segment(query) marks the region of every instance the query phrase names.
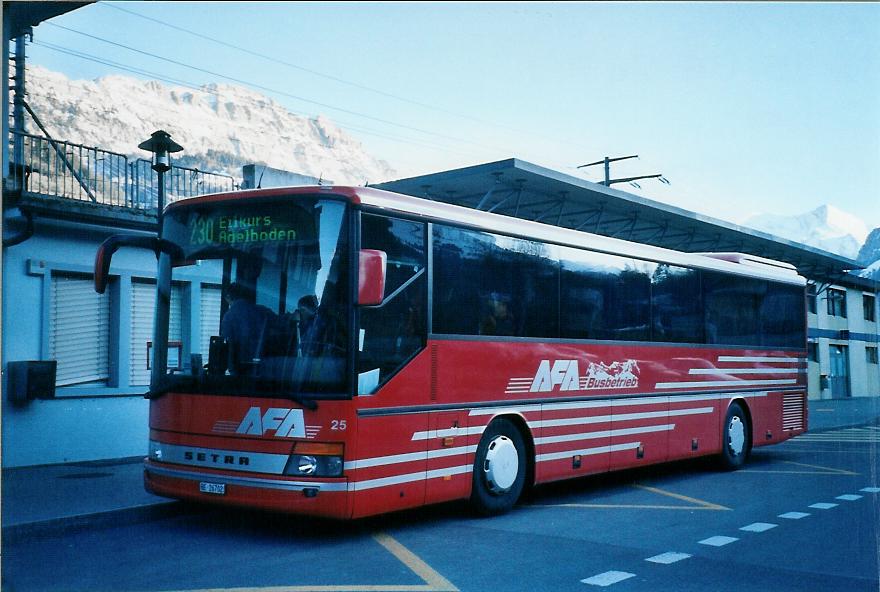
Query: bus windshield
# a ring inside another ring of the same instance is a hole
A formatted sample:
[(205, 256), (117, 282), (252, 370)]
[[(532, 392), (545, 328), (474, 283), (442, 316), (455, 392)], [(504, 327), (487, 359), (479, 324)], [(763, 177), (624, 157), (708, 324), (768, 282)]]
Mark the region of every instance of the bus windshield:
[[(158, 301), (151, 397), (170, 391), (216, 394), (276, 396), (300, 400), (343, 397), (349, 392), (349, 294), (346, 203), (318, 197), (299, 196), (292, 198), (204, 203), (170, 209), (163, 223), (163, 238), (172, 243), (171, 254), (160, 257)], [(175, 284), (192, 286), (185, 295)], [(159, 309), (168, 306), (167, 315)]]

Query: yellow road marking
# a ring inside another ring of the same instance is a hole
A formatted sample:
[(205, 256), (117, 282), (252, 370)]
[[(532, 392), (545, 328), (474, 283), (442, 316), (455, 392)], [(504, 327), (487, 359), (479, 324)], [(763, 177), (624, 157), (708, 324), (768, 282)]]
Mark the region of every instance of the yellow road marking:
[(419, 585), (402, 585), (398, 584), (386, 585), (379, 584), (359, 585), (315, 585), (293, 586), (250, 587), (238, 588), (217, 588), (181, 591), (179, 592), (459, 592), (457, 588), (415, 554), (389, 535), (380, 532), (374, 534), (373, 538), (426, 583)]
[(634, 487), (642, 489), (663, 495), (689, 502), (696, 505), (696, 507), (714, 510), (732, 510), (730, 508), (695, 498), (663, 490), (658, 488), (635, 484)]
[(672, 510), (698, 510), (729, 511), (731, 508), (657, 488), (636, 484), (632, 484), (633, 487), (688, 502), (693, 505), (670, 505), (648, 504), (596, 504), (582, 503), (548, 504), (535, 507), (564, 507), (587, 508), (610, 509), (620, 508), (623, 509), (649, 509)]
[(792, 465), (810, 468), (819, 470), (808, 471), (798, 470), (765, 469), (740, 469), (740, 472), (761, 473), (796, 474), (814, 474), (837, 475), (847, 475), (851, 476), (858, 475), (858, 473), (840, 469), (790, 461), (781, 461), (783, 462)]
[(457, 592), (458, 590), (455, 586), (408, 549), (401, 544), (389, 535), (382, 533), (376, 533), (373, 538), (382, 545), (406, 566), (424, 580), (433, 590), (438, 592), (442, 591)]

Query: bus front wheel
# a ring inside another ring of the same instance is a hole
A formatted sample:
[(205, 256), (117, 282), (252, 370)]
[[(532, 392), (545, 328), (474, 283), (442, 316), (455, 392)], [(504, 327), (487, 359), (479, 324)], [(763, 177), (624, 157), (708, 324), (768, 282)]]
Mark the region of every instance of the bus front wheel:
[(726, 470), (734, 470), (740, 468), (746, 461), (751, 448), (751, 428), (748, 417), (741, 404), (735, 402), (731, 404), (728, 410), (724, 424), (722, 436), (722, 453), (720, 457), (722, 468)]
[(514, 506), (523, 491), (526, 477), (526, 449), (522, 435), (515, 425), (507, 419), (495, 419), (486, 429), (477, 448), (474, 466), (471, 502), (479, 513), (485, 515), (494, 515), (506, 512)]

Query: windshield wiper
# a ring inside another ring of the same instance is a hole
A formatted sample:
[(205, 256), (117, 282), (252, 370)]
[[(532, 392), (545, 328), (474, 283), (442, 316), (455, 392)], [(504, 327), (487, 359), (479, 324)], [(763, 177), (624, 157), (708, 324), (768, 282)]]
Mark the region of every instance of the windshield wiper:
[(160, 384), (151, 387), (144, 397), (146, 399), (152, 400), (160, 398), (172, 390), (182, 388), (190, 388), (193, 381), (186, 381), (190, 383), (186, 386), (183, 379), (186, 377), (180, 374), (179, 376), (175, 376), (173, 380), (167, 377), (160, 382)]
[[(159, 383), (151, 388), (143, 397), (151, 400), (160, 398), (169, 392), (176, 390), (183, 392), (203, 392), (204, 394), (237, 395), (246, 393), (250, 396), (256, 396), (281, 397), (292, 401), (310, 410), (315, 410), (319, 407), (317, 400), (313, 398), (300, 396), (294, 393), (292, 388), (283, 388), (289, 386), (285, 383), (267, 382), (254, 384), (251, 380), (241, 377), (222, 377), (224, 380), (200, 380), (196, 377), (184, 375), (168, 376)], [(201, 388), (195, 388), (198, 384)]]
[(295, 395), (289, 395), (285, 397), (297, 403), (310, 410), (317, 410), (318, 406), (317, 400), (308, 398), (299, 397)]

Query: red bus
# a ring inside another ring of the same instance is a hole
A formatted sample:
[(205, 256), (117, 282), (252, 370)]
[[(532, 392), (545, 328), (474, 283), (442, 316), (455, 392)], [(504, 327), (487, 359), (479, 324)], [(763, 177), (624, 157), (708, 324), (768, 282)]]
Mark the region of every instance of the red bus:
[(112, 237), (100, 248), (96, 261), (96, 288), (107, 286), (112, 252), (121, 246), (147, 246), (158, 253), (157, 298), (150, 398), (150, 439), (144, 474), (147, 490), (162, 496), (349, 519), (456, 499), (469, 499), (482, 514), (508, 511), (528, 486), (597, 473), (713, 454), (730, 470), (743, 465), (752, 447), (783, 441), (807, 430), (805, 280), (789, 265), (746, 255), (683, 253), (368, 188), (317, 186), (235, 192), (182, 200), (167, 206), (159, 239)]

